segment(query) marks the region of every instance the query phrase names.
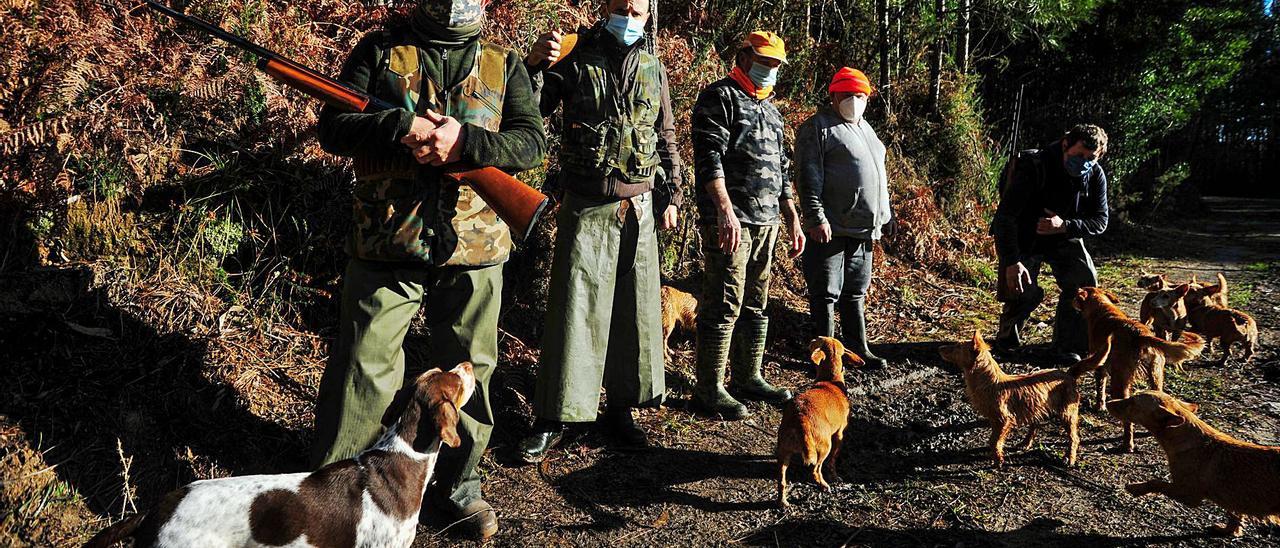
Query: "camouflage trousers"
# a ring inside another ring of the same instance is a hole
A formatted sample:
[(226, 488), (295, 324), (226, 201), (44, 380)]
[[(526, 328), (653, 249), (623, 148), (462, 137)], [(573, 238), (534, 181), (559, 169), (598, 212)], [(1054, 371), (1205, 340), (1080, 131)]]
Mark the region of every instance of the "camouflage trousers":
[(766, 321), (765, 310), (767, 306), (773, 256), (779, 230), (778, 225), (759, 225), (743, 224), (739, 247), (733, 255), (726, 254), (720, 249), (718, 229), (714, 224), (700, 227), (704, 259), (704, 278), (703, 293), (697, 320), (699, 334), (710, 334), (723, 330), (731, 334), (741, 318), (744, 326)]
[[(351, 457), (371, 445), (382, 432), (381, 417), (407, 377), (438, 366), (447, 369), (463, 361), (472, 361), (476, 380), (475, 394), (461, 410), (458, 430), (461, 447), (442, 449), (429, 492), (433, 501), (449, 500), (459, 508), (480, 497), (480, 476), (475, 469), (488, 444), (494, 422), (489, 399), (489, 381), (497, 362), (497, 326), (502, 287), (502, 266), (470, 267), (426, 267), (352, 259), (348, 264), (344, 278), (339, 337), (321, 381), (316, 409), (317, 438), (311, 456), (315, 467)], [(427, 363), (413, 364), (406, 370), (403, 343), (412, 319), (423, 306), (429, 331), (430, 358)]]
[(652, 208), (652, 192), (622, 201), (594, 201), (568, 191), (559, 211), (545, 327), (533, 406), (536, 417), (563, 422), (588, 422), (597, 418), (601, 385), (605, 388), (610, 405), (635, 406), (660, 404), (665, 391), (657, 236)]

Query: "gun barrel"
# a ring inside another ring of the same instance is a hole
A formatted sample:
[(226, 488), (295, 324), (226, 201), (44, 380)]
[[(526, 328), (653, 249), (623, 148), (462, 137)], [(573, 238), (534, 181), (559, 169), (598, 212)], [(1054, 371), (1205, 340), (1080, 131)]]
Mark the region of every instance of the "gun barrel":
[[(146, 0), (146, 5), (174, 20), (187, 24), (259, 57), (257, 67), (291, 88), (297, 89), (336, 108), (352, 112), (365, 112), (389, 110), (397, 107), (318, 72), (250, 41), (230, 33), (216, 25), (200, 18), (179, 12), (152, 0)], [(544, 194), (496, 168), (486, 167), (471, 169), (460, 168), (449, 171), (446, 176), (462, 184), (469, 184), (479, 195), (513, 230), (516, 235), (527, 237), (550, 201)]]

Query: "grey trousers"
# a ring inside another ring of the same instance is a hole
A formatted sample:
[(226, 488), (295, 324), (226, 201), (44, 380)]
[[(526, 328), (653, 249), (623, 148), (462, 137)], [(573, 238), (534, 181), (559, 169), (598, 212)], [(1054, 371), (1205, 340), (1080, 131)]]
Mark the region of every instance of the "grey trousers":
[(1090, 255), (1080, 238), (1071, 238), (1049, 246), (1039, 245), (1035, 254), (1023, 259), (1023, 264), (1030, 273), (1032, 281), (1031, 288), (1011, 301), (1004, 303), (1000, 321), (1000, 338), (1015, 336), (1020, 340), (1027, 320), (1044, 299), (1046, 293), (1037, 285), (1042, 264), (1050, 264), (1060, 293), (1056, 309), (1053, 333), (1053, 345), (1056, 349), (1084, 355), (1088, 350), (1087, 327), (1081, 313), (1072, 306), (1074, 295), (1079, 288), (1097, 285), (1097, 272)]
[(846, 237), (834, 237), (827, 243), (809, 242), (802, 258), (805, 277), (809, 290), (810, 315), (813, 322), (814, 336), (835, 337), (835, 310), (839, 302), (843, 314), (863, 310), (866, 294), (870, 286), (873, 258), (873, 244), (872, 240)]

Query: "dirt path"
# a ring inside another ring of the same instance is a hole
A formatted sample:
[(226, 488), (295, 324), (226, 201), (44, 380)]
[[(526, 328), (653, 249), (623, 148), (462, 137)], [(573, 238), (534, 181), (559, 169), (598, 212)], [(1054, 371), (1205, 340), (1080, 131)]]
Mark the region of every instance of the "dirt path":
[[(641, 421), (655, 434), (657, 448), (626, 454), (603, 447), (600, 437), (589, 432), (538, 467), (518, 467), (487, 457), (486, 493), (504, 521), (497, 545), (722, 545), (1011, 546), (1044, 545), (1114, 546), (1150, 544), (1219, 545), (1201, 532), (1222, 516), (1212, 505), (1192, 510), (1160, 498), (1134, 499), (1120, 489), (1125, 483), (1167, 476), (1163, 454), (1150, 437), (1139, 437), (1137, 454), (1114, 454), (1119, 428), (1104, 415), (1091, 411), (1084, 417), (1081, 465), (1070, 469), (1063, 466), (1064, 437), (1051, 429), (1030, 452), (1013, 454), (1005, 471), (992, 469), (984, 449), (988, 432), (964, 399), (962, 380), (936, 360), (935, 341), (914, 341), (884, 347), (896, 364), (878, 374), (850, 373), (853, 411), (840, 472), (845, 481), (826, 495), (796, 474), (792, 509), (774, 508), (774, 466), (770, 457), (779, 416), (776, 408), (754, 406), (755, 418), (741, 423), (713, 422), (693, 416), (682, 407), (691, 380), (692, 344), (682, 340), (668, 378), (676, 397), (667, 408), (645, 414)], [(1164, 229), (1117, 229), (1102, 241), (1092, 243), (1105, 285), (1119, 289), (1131, 314), (1142, 294), (1132, 283), (1139, 270), (1163, 271), (1180, 280), (1193, 273), (1204, 279), (1224, 271), (1232, 284), (1233, 302), (1255, 315), (1262, 331), (1262, 348), (1251, 365), (1229, 364), (1224, 370), (1201, 361), (1168, 376), (1168, 391), (1202, 404), (1202, 417), (1227, 432), (1261, 443), (1280, 444), (1280, 367), (1276, 353), (1280, 291), (1280, 201), (1210, 199), (1211, 215)], [(809, 383), (809, 368), (799, 358), (802, 343), (780, 335), (769, 350), (770, 375), (796, 387)], [(775, 334), (803, 330), (801, 311), (782, 304), (773, 308)], [(518, 428), (500, 428), (491, 454), (508, 455), (520, 432)], [(1280, 543), (1280, 530), (1253, 527), (1249, 543)], [(458, 539), (424, 530), (416, 546), (453, 545)], [(529, 379), (505, 378), (504, 396), (523, 390)], [(499, 420), (523, 421), (517, 406), (510, 406)], [(1034, 364), (1008, 363), (1007, 370), (1034, 370)], [(1049, 321), (1053, 314), (1047, 304), (1034, 317)], [(890, 325), (881, 325), (880, 340), (890, 340)], [(990, 309), (971, 312), (989, 318)], [(1041, 324), (1041, 337), (1051, 328)]]
[[(994, 471), (986, 457), (987, 430), (964, 399), (962, 379), (937, 359), (937, 342), (969, 336), (974, 325), (991, 330), (996, 304), (986, 288), (965, 287), (932, 278), (926, 270), (897, 265), (937, 294), (915, 294), (884, 280), (874, 289), (871, 328), (891, 366), (882, 372), (848, 374), (853, 410), (834, 493), (821, 493), (796, 471), (790, 510), (776, 509), (773, 446), (780, 412), (771, 406), (753, 405), (754, 418), (736, 424), (705, 420), (685, 410), (692, 383), (693, 343), (684, 333), (674, 336), (676, 352), (667, 374), (671, 399), (663, 409), (640, 416), (657, 446), (644, 452), (614, 452), (590, 429), (537, 467), (512, 465), (507, 457), (527, 427), (536, 351), (510, 335), (501, 337), (504, 363), (493, 379), (498, 428), (483, 464), (486, 497), (499, 509), (503, 527), (494, 545), (693, 546), (736, 544), (779, 546), (933, 546), (1222, 544), (1201, 534), (1222, 515), (1212, 506), (1189, 510), (1159, 498), (1133, 499), (1120, 489), (1125, 483), (1166, 476), (1163, 454), (1149, 437), (1140, 437), (1136, 454), (1111, 453), (1120, 431), (1106, 415), (1085, 415), (1080, 466), (1063, 466), (1064, 439), (1051, 427), (1028, 453), (1012, 453), (1006, 470)], [(150, 509), (164, 492), (196, 479), (303, 470), (311, 435), (310, 407), (330, 332), (286, 332), (287, 325), (234, 327), (230, 312), (188, 325), (216, 325), (218, 334), (156, 329), (173, 321), (147, 314), (196, 314), (205, 304), (180, 291), (151, 291), (132, 296), (111, 295), (110, 270), (61, 267), (0, 280), (0, 470), (0, 545), (77, 545), (102, 526), (135, 508)], [(1277, 358), (1280, 290), (1280, 201), (1214, 199), (1211, 215), (1159, 229), (1118, 226), (1091, 245), (1104, 285), (1120, 291), (1131, 314), (1142, 294), (1132, 283), (1140, 271), (1162, 271), (1176, 279), (1227, 273), (1233, 303), (1255, 315), (1262, 332), (1262, 346), (1252, 365), (1215, 367), (1202, 360), (1168, 376), (1168, 390), (1202, 405), (1202, 417), (1225, 431), (1253, 441), (1280, 445), (1280, 365)], [(792, 271), (772, 299), (767, 376), (786, 386), (803, 387), (811, 382), (812, 366), (805, 362), (805, 305), (795, 294)], [(437, 526), (421, 528), (416, 546), (469, 545)], [(1052, 312), (1048, 303), (1034, 314), (1033, 339), (1048, 336)], [(1248, 544), (1280, 543), (1280, 530), (1254, 528)], [(418, 332), (407, 345), (411, 361), (422, 362), (426, 339)], [(876, 308), (877, 295), (892, 295), (894, 307)], [(261, 347), (291, 359), (262, 361)], [(1004, 363), (1008, 371), (1028, 371), (1038, 364)]]

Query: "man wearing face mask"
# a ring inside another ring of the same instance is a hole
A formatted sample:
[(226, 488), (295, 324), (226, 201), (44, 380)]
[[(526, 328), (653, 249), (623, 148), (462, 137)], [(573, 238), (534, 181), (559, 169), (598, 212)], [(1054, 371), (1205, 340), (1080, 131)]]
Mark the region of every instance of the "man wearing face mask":
[[(559, 185), (564, 197), (559, 210), (544, 333), (533, 406), (536, 419), (532, 432), (518, 446), (518, 456), (526, 462), (538, 462), (562, 438), (566, 423), (598, 423), (622, 447), (641, 447), (648, 444), (646, 433), (634, 421), (631, 408), (660, 406), (665, 390), (661, 320), (659, 262), (656, 229), (674, 227), (682, 177), (664, 68), (658, 58), (645, 49), (644, 29), (651, 13), (648, 0), (611, 0), (605, 3), (602, 22), (577, 34), (576, 48), (560, 60), (562, 36), (556, 31), (542, 35), (526, 57), (544, 116), (563, 106)], [(597, 417), (602, 383), (608, 396), (604, 415)]]
[(412, 319), (422, 307), (430, 330), (429, 359), (420, 369), (472, 361), (476, 380), (475, 394), (460, 411), (460, 447), (441, 452), (425, 504), (474, 536), (490, 537), (498, 528), (495, 512), (483, 499), (477, 465), (487, 446), (494, 422), (489, 400), (489, 379), (498, 359), (497, 330), (503, 266), (512, 249), (510, 229), (469, 187), (447, 182), (440, 176), (444, 165), (459, 162), (473, 166), (493, 166), (513, 172), (541, 165), (546, 147), (541, 118), (519, 55), (481, 40), (484, 0), (423, 0), (406, 19), (366, 36), (353, 48), (339, 79), (401, 108), (371, 113), (347, 113), (326, 106), (320, 113), (318, 135), (321, 146), (330, 153), (352, 157), (356, 178), (353, 228), (346, 247), (350, 258), (343, 280), (339, 335), (321, 381), (316, 409), (317, 432), (312, 463), (319, 466), (350, 457), (371, 445), (382, 432), (382, 417), (406, 377), (403, 343)]
[(844, 66), (836, 72), (828, 86), (830, 101), (801, 126), (797, 134), (796, 154), (804, 224), (809, 233), (809, 244), (803, 259), (815, 336), (835, 337), (835, 310), (839, 306), (844, 344), (862, 358), (867, 369), (881, 368), (887, 362), (870, 351), (866, 334), (865, 307), (866, 294), (871, 282), (874, 242), (894, 227), (885, 165), (886, 149), (863, 115), (873, 88), (864, 72)]
[[(704, 287), (698, 315), (696, 381), (693, 403), (700, 411), (734, 421), (749, 416), (748, 408), (734, 397), (778, 403), (791, 398), (791, 391), (771, 385), (762, 377), (762, 364), (768, 327), (766, 309), (773, 254), (781, 221), (787, 225), (792, 259), (801, 253), (806, 242), (795, 210), (789, 176), (789, 160), (784, 149), (783, 118), (771, 101), (777, 73), (786, 56), (783, 40), (771, 31), (752, 32), (738, 50), (731, 74), (704, 89), (693, 110), (692, 129), (698, 206), (704, 258)], [(730, 392), (724, 389), (726, 361), (731, 365)]]
[(1037, 282), (1041, 264), (1050, 264), (1061, 294), (1056, 308), (1051, 359), (1059, 364), (1075, 363), (1088, 349), (1086, 326), (1079, 312), (1073, 308), (1071, 301), (1078, 288), (1097, 285), (1097, 273), (1082, 238), (1102, 234), (1109, 223), (1106, 174), (1097, 161), (1107, 152), (1107, 134), (1097, 125), (1082, 124), (1074, 127), (1061, 139), (1042, 149), (1020, 152), (1007, 168), (1002, 183), (1001, 199), (991, 224), (1000, 266), (997, 296), (1004, 303), (995, 347), (1000, 350), (1010, 351), (1020, 346), (1026, 321), (1045, 296)]

